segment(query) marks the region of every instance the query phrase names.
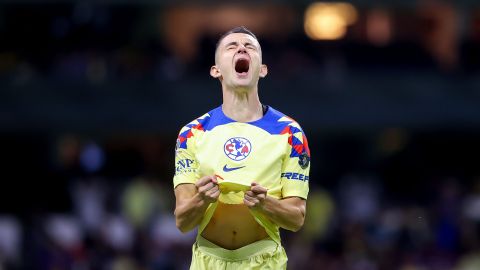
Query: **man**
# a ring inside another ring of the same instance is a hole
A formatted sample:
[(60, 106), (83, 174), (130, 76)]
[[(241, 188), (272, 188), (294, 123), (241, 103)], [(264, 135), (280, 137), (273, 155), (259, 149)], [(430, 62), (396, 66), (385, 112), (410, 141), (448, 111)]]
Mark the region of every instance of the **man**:
[(308, 190), (310, 154), (306, 138), (300, 127), (295, 121), (272, 108), (261, 104), (258, 95), (258, 79), (267, 76), (267, 67), (262, 62), (262, 53), (260, 45), (254, 34), (244, 27), (236, 27), (225, 34), (218, 40), (215, 56), (215, 65), (211, 67), (210, 74), (222, 83), (223, 104), (185, 126), (181, 130), (177, 140), (176, 155), (176, 169), (174, 179), (176, 202), (175, 216), (177, 226), (183, 233), (198, 227), (197, 239), (193, 247), (191, 269), (286, 269), (287, 258), (280, 240), (279, 227), (293, 231), (299, 230), (304, 222)]

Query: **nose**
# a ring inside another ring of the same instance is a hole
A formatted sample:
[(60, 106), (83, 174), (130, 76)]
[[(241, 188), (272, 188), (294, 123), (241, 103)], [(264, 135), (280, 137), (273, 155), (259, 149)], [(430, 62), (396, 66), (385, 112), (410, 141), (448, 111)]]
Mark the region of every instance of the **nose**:
[(246, 47), (242, 44), (241, 44), (238, 46), (237, 53), (246, 53), (247, 51), (246, 52)]

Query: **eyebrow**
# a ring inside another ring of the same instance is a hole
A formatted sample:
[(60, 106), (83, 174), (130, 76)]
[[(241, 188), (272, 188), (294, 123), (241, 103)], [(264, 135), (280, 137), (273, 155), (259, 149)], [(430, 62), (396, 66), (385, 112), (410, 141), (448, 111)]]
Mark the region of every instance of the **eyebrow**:
[[(228, 43), (224, 46), (227, 47), (231, 45), (233, 45), (237, 46), (238, 44), (238, 42), (237, 41), (233, 41)], [(256, 46), (252, 43), (247, 41), (247, 42), (244, 43), (244, 46), (253, 45), (255, 48)]]
[(231, 45), (238, 45), (238, 42), (236, 41), (231, 41), (233, 42), (229, 42), (229, 43), (224, 46), (227, 47)]

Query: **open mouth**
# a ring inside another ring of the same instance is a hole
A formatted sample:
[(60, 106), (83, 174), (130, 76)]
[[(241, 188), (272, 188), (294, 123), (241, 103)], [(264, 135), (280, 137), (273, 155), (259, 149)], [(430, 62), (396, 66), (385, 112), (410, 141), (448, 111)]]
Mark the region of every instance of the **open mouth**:
[(249, 60), (247, 59), (245, 59), (241, 58), (243, 59), (238, 59), (235, 64), (235, 70), (238, 74), (242, 75), (246, 75), (248, 73), (249, 69)]

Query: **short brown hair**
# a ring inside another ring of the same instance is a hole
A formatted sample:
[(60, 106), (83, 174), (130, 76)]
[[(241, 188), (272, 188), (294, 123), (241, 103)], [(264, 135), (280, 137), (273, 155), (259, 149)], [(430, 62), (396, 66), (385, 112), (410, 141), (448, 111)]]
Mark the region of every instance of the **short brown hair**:
[(223, 39), (227, 36), (234, 33), (242, 33), (250, 35), (258, 41), (257, 37), (248, 29), (244, 26), (238, 26), (228, 31), (221, 36), (218, 41), (216, 45), (216, 47), (217, 49)]

